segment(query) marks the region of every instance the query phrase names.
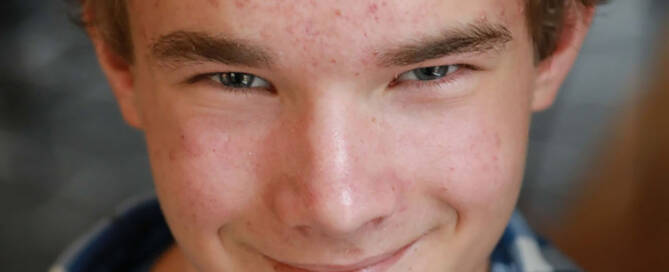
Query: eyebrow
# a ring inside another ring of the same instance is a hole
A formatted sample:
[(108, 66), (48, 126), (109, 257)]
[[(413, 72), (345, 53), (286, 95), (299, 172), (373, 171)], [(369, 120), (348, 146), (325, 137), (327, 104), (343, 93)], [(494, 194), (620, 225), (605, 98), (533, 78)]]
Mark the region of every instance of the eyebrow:
[(150, 46), (150, 50), (153, 57), (163, 64), (181, 64), (191, 62), (196, 62), (211, 61), (231, 65), (236, 65), (252, 67), (268, 66), (272, 63), (272, 59), (269, 53), (264, 49), (242, 40), (231, 39), (221, 36), (214, 36), (203, 32), (183, 31), (175, 31), (160, 37)]
[[(190, 62), (200, 62), (211, 61), (231, 65), (236, 65), (252, 67), (269, 67), (273, 62), (271, 55), (267, 50), (246, 41), (219, 36), (214, 36), (203, 32), (187, 31), (176, 31), (159, 37), (150, 47), (152, 56), (163, 64), (172, 65), (177, 65)], [(480, 22), (445, 30), (440, 35), (425, 38), (394, 47), (379, 54), (378, 64), (384, 66), (404, 66), (423, 62), (429, 60), (451, 55), (469, 53), (483, 53), (500, 48), (513, 39), (511, 33), (504, 25)]]
[(475, 53), (485, 53), (495, 49), (499, 49), (512, 40), (511, 32), (504, 26), (499, 24), (493, 24), (486, 22), (478, 22), (455, 28), (451, 28), (444, 31), (439, 35), (435, 37), (429, 37), (402, 45), (396, 47), (379, 54), (379, 64), (383, 66), (404, 66), (423, 62), (429, 60), (456, 54)]

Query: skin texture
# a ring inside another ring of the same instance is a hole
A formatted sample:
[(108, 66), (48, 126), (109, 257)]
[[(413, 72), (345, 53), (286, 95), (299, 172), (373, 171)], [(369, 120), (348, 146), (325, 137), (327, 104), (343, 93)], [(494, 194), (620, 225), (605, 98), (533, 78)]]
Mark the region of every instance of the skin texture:
[[(350, 265), (411, 245), (387, 271), (487, 271), (489, 255), (500, 236), (514, 208), (521, 184), (531, 112), (549, 106), (576, 56), (593, 11), (573, 10), (572, 27), (566, 31), (554, 56), (536, 65), (520, 1), (473, 0), (359, 1), (269, 1), (163, 0), (159, 1), (128, 1), (135, 60), (130, 66), (98, 39), (94, 39), (98, 56), (128, 123), (145, 132), (158, 197), (178, 246), (169, 251), (156, 266), (156, 271), (169, 267), (182, 271), (300, 271), (275, 262), (310, 265)], [(455, 54), (408, 65), (381, 65), (378, 60), (381, 52), (398, 44), (440, 34), (446, 29), (477, 23), (501, 25), (511, 33), (511, 41), (484, 52)], [(243, 40), (263, 48), (273, 56), (272, 66), (250, 67), (209, 61), (167, 62), (154, 54), (152, 45), (164, 35), (178, 31), (192, 31)], [(272, 93), (262, 88), (231, 91), (211, 79), (190, 80), (198, 75), (218, 72), (241, 72), (254, 74), (272, 83)], [(421, 67), (465, 64), (438, 83), (393, 80), (402, 73)]]

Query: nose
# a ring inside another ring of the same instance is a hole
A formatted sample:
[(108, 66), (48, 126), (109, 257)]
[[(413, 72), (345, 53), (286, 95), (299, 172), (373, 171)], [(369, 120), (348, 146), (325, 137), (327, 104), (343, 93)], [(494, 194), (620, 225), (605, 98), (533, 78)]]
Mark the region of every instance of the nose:
[(398, 201), (397, 180), (388, 177), (393, 176), (383, 170), (388, 158), (384, 158), (379, 152), (383, 145), (382, 134), (372, 124), (370, 113), (357, 104), (354, 99), (333, 95), (328, 97), (323, 96), (305, 103), (300, 109), (290, 116), (293, 122), (285, 122), (290, 128), (281, 128), (275, 137), (283, 142), (273, 146), (285, 154), (275, 166), (275, 185), (270, 192), (272, 201), (271, 208), (283, 223), (304, 233), (315, 233), (331, 237), (338, 237), (357, 234), (366, 229), (378, 226), (394, 213)]

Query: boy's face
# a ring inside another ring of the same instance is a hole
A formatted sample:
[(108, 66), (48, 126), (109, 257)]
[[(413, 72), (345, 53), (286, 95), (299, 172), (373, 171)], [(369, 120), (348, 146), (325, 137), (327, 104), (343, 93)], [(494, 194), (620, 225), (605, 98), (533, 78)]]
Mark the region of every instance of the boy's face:
[(103, 61), (127, 121), (145, 132), (157, 191), (164, 213), (181, 249), (197, 269), (212, 271), (482, 271), (513, 210), (521, 184), (531, 110), (549, 105), (556, 86), (540, 86), (541, 70), (536, 67), (525, 21), (524, 1), (473, 0), (297, 1), (164, 0), (160, 1), (128, 1), (136, 60), (127, 73), (118, 73), (119, 68)]

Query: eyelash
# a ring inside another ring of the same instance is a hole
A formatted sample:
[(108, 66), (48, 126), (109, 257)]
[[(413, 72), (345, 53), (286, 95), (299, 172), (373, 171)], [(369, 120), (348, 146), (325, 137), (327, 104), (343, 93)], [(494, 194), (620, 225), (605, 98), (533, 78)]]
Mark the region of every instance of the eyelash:
[(276, 93), (274, 86), (270, 84), (270, 88), (266, 89), (258, 88), (238, 88), (227, 86), (223, 84), (214, 81), (210, 78), (212, 77), (227, 73), (238, 73), (229, 71), (227, 72), (219, 72), (200, 74), (193, 77), (186, 82), (189, 84), (194, 84), (200, 82), (204, 82), (212, 84), (217, 88), (223, 89), (226, 92), (239, 95), (250, 95), (255, 93), (274, 94)]
[[(395, 88), (400, 87), (403, 85), (410, 85), (406, 87), (417, 88), (438, 88), (451, 83), (464, 74), (477, 70), (477, 68), (473, 66), (465, 64), (454, 64), (450, 65), (440, 65), (443, 66), (456, 66), (458, 70), (435, 80), (415, 80), (399, 81), (398, 83), (399, 76), (405, 73), (414, 71), (418, 69), (429, 67), (435, 67), (433, 66), (425, 66), (412, 69), (396, 75), (388, 85), (389, 88)], [(227, 92), (235, 94), (248, 95), (259, 92), (267, 94), (276, 94), (276, 91), (270, 82), (270, 89), (254, 88), (240, 88), (230, 87), (214, 81), (210, 79), (211, 77), (230, 72), (216, 72), (214, 73), (209, 73), (197, 75), (194, 77), (188, 80), (188, 84), (192, 84), (203, 81), (208, 81)]]
[[(458, 78), (469, 72), (478, 70), (477, 68), (471, 65), (463, 64), (453, 64), (449, 65), (440, 65), (443, 66), (455, 66), (459, 69), (452, 73), (446, 75), (440, 78), (433, 80), (415, 80), (398, 82), (397, 80), (401, 74), (396, 75), (389, 85), (391, 88), (404, 85), (410, 85), (407, 87), (416, 88), (435, 88), (442, 87), (449, 84), (453, 82)], [(423, 66), (407, 71), (408, 72), (414, 71), (418, 69), (430, 67), (436, 67), (434, 66)]]

